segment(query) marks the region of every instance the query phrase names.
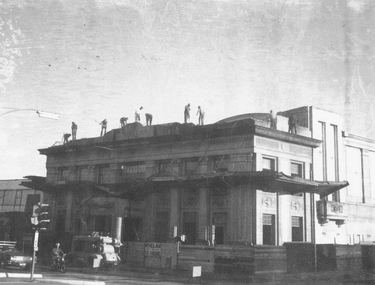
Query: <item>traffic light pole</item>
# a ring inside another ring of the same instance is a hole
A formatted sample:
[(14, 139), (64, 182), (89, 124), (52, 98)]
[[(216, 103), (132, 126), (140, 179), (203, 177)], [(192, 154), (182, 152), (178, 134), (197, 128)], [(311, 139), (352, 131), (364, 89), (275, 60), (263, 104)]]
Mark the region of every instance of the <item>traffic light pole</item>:
[(36, 251), (38, 251), (38, 243), (39, 233), (38, 229), (35, 230), (34, 239), (33, 254), (32, 261), (32, 265), (30, 279), (32, 281), (34, 281), (34, 273), (35, 265)]

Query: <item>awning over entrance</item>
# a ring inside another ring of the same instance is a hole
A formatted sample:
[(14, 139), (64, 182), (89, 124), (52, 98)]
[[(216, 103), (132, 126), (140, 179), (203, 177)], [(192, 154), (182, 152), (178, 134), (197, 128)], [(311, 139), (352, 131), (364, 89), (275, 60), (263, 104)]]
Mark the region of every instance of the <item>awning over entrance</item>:
[(97, 196), (116, 197), (118, 198), (136, 200), (145, 195), (146, 191), (150, 191), (151, 187), (150, 182), (145, 179), (128, 179), (120, 183), (104, 184), (100, 184), (90, 181), (63, 181), (59, 183), (53, 184), (47, 182), (45, 177), (33, 176), (29, 176), (25, 177), (32, 181), (22, 182), (21, 184), (26, 187), (48, 193), (63, 191), (72, 191), (79, 192), (87, 190), (91, 191)]
[(149, 179), (150, 181), (157, 182), (171, 182), (176, 181), (189, 183), (200, 180), (204, 181), (219, 182), (230, 185), (235, 185), (247, 183), (251, 184), (253, 189), (261, 190), (265, 192), (269, 192), (283, 194), (288, 194), (292, 195), (300, 193), (310, 193), (319, 194), (321, 199), (349, 185), (347, 181), (338, 182), (322, 181), (314, 181), (296, 177), (288, 176), (281, 172), (269, 171), (232, 172), (227, 171), (225, 172), (213, 172), (205, 174), (195, 174), (187, 176), (169, 176), (171, 177), (163, 176), (155, 176)]
[(321, 199), (349, 185), (347, 181), (338, 182), (324, 181), (313, 181), (305, 179), (298, 177), (294, 177), (288, 176), (282, 173), (277, 173), (274, 178), (273, 184), (277, 190), (284, 192), (287, 194), (310, 193), (319, 194)]
[[(249, 178), (258, 189), (263, 191), (268, 192), (283, 194), (288, 194), (292, 195), (300, 193), (310, 193), (319, 194), (321, 199), (349, 185), (347, 181), (340, 182), (318, 181), (314, 181), (305, 179), (298, 177), (294, 177), (286, 175), (282, 172), (266, 171), (260, 171), (256, 172), (249, 172)], [(235, 174), (236, 177), (241, 174)]]
[(21, 185), (37, 190), (48, 193), (67, 190), (89, 190), (109, 196), (118, 196), (118, 193), (110, 191), (109, 187), (102, 186), (90, 181), (75, 181), (58, 184), (53, 184), (46, 182), (46, 177), (32, 176), (27, 176), (26, 178), (30, 179), (30, 182), (22, 182)]
[(205, 174), (195, 174), (187, 176), (169, 176), (165, 175), (161, 176), (156, 175), (143, 180), (133, 180), (121, 183), (104, 185), (100, 185), (94, 182), (84, 181), (67, 182), (62, 185), (47, 183), (44, 177), (37, 177), (27, 176), (32, 182), (23, 182), (22, 185), (30, 188), (47, 192), (72, 189), (90, 189), (102, 194), (121, 198), (130, 199), (140, 198), (149, 192), (158, 189), (158, 185), (163, 185), (171, 183), (182, 185), (201, 183), (222, 183), (228, 186), (233, 186), (243, 184), (250, 184), (252, 189), (260, 190), (266, 192), (277, 193), (282, 195), (288, 194), (292, 195), (300, 193), (310, 193), (319, 194), (321, 199), (349, 185), (347, 181), (334, 182), (328, 181), (314, 181), (296, 177), (288, 176), (281, 172), (267, 171), (233, 172), (225, 171), (227, 172), (213, 172)]

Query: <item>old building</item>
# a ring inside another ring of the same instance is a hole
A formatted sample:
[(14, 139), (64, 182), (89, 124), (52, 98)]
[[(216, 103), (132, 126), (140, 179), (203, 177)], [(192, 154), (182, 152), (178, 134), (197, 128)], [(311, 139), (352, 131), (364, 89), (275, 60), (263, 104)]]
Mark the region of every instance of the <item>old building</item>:
[[(375, 230), (365, 229), (360, 225), (374, 222), (367, 215), (373, 211), (371, 181), (370, 168), (374, 169), (374, 141), (346, 134), (341, 116), (330, 112), (312, 107), (303, 107), (278, 113), (277, 131), (270, 128), (269, 114), (249, 114), (228, 118), (211, 125), (201, 126), (175, 123), (151, 126), (143, 126), (138, 123), (127, 124), (124, 128), (111, 130), (102, 137), (77, 140), (58, 146), (41, 149), (40, 153), (47, 156), (47, 178), (30, 177), (32, 181), (28, 186), (50, 193), (53, 212), (51, 230), (57, 233), (81, 234), (93, 231), (114, 234), (117, 217), (122, 217), (122, 240), (127, 241), (146, 241), (165, 242), (177, 234), (186, 234), (188, 244), (240, 244), (279, 245), (291, 241), (311, 241), (319, 243), (352, 243), (373, 238)], [(293, 113), (298, 117), (297, 134), (288, 133), (288, 117)], [(351, 163), (353, 156), (361, 167), (361, 184), (358, 179), (357, 169)]]
[(29, 217), (32, 211), (32, 206), (40, 201), (42, 201), (44, 193), (21, 185), (22, 183), (31, 181), (27, 179), (10, 179), (8, 180), (0, 180), (0, 240), (16, 240), (21, 242), (25, 234), (31, 233), (31, 228), (29, 227)]

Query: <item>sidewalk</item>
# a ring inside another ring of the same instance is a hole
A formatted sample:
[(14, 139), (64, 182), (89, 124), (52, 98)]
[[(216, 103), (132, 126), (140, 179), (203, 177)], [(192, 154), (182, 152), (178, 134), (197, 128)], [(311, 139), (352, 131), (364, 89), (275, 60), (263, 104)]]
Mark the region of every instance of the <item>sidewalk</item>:
[[(264, 283), (275, 284), (317, 284), (321, 283), (332, 284), (355, 284), (362, 283), (375, 284), (375, 274), (363, 271), (357, 272), (322, 271), (317, 272), (295, 273), (266, 273), (250, 275), (251, 274), (233, 274), (211, 273), (202, 272), (202, 282), (208, 284), (260, 284)], [(158, 283), (165, 282), (176, 282), (184, 284), (188, 282), (191, 283), (196, 283), (195, 280), (190, 280), (192, 276), (192, 271), (177, 269), (153, 268), (136, 267), (126, 264), (121, 264), (112, 269), (101, 269), (97, 270), (88, 268), (68, 268), (68, 272), (73, 272), (90, 274), (89, 279), (99, 281), (105, 281), (114, 276), (133, 278), (136, 279), (141, 278), (150, 282)]]

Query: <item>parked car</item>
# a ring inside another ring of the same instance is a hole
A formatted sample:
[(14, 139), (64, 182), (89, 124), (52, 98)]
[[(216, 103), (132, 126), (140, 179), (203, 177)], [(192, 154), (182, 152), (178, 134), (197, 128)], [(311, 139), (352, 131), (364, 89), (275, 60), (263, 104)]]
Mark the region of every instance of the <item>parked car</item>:
[(16, 249), (15, 244), (17, 242), (0, 242), (0, 266), (4, 268), (9, 267), (15, 267), (24, 269), (28, 269), (31, 268), (32, 264), (32, 256), (28, 254), (24, 253), (21, 252)]

